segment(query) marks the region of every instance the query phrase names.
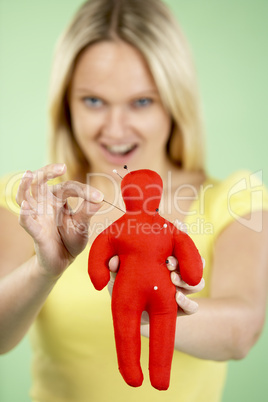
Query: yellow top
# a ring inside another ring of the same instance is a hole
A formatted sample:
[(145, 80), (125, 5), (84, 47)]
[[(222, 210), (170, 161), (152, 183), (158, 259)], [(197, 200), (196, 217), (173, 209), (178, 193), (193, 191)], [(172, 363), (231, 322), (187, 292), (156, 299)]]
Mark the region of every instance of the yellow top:
[[(226, 375), (226, 363), (198, 359), (177, 351), (174, 352), (170, 388), (166, 391), (158, 391), (151, 387), (148, 374), (148, 339), (142, 339), (142, 366), (145, 379), (141, 388), (132, 388), (125, 384), (118, 370), (114, 341), (110, 304), (110, 297), (106, 289), (100, 292), (94, 290), (87, 273), (87, 260), (89, 249), (88, 247), (66, 271), (53, 289), (30, 332), (33, 351), (33, 383), (31, 391), (32, 400), (37, 402), (105, 402), (109, 401), (124, 402), (150, 401), (181, 402), (220, 402)], [(262, 208), (268, 209), (268, 196), (259, 179), (245, 171), (234, 174), (222, 182), (209, 179), (204, 183), (185, 221), (188, 231), (206, 262), (204, 273), (206, 288), (196, 296), (209, 297), (210, 279), (214, 244), (220, 232), (229, 224), (235, 220), (250, 227), (252, 221), (243, 219), (243, 215)], [(14, 203), (14, 194), (18, 175), (5, 177), (0, 183), (0, 205), (17, 213), (18, 209)], [(261, 230), (261, 222), (252, 230)]]

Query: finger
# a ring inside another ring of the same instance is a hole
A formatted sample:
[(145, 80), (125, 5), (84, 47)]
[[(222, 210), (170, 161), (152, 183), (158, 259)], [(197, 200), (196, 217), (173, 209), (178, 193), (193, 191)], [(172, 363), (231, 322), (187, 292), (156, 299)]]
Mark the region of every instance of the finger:
[(178, 265), (178, 261), (175, 257), (171, 256), (169, 256), (166, 261), (167, 267), (170, 271), (173, 271), (177, 269)]
[(188, 234), (188, 230), (187, 225), (183, 222), (182, 222), (177, 219), (174, 222), (174, 226), (178, 229)]
[(19, 222), (22, 227), (34, 238), (36, 238), (40, 232), (41, 228), (40, 224), (37, 222), (36, 218), (36, 214), (35, 212), (27, 201), (23, 200), (21, 206), (20, 214), (19, 218)]
[[(171, 256), (169, 257), (168, 257), (166, 261), (167, 267), (170, 271), (175, 271), (179, 266), (178, 261), (175, 257)], [(205, 259), (201, 256), (203, 266), (203, 270), (205, 267)]]
[(183, 311), (185, 314), (190, 315), (196, 313), (198, 309), (198, 303), (193, 300), (188, 298), (181, 292), (177, 292), (176, 295), (176, 301), (178, 305)]
[(37, 206), (35, 201), (32, 197), (30, 191), (31, 184), (33, 179), (33, 173), (30, 171), (26, 171), (22, 177), (16, 196), (16, 201), (19, 206), (21, 206), (23, 201), (27, 200), (29, 204), (33, 207)]
[(180, 275), (176, 272), (171, 272), (171, 280), (174, 285), (178, 287), (184, 288), (188, 288), (191, 286), (187, 284), (182, 280)]
[(90, 203), (84, 200), (78, 210), (74, 213), (68, 209), (66, 202), (66, 207), (60, 209), (57, 215), (57, 225), (60, 231), (65, 230), (67, 227), (68, 232), (72, 231), (74, 233), (81, 235), (85, 238), (88, 238), (88, 234), (90, 218), (100, 209), (101, 205), (97, 204)]
[(171, 272), (171, 280), (174, 285), (185, 290), (186, 290), (187, 294), (195, 293), (199, 292), (203, 289), (205, 285), (205, 281), (203, 277), (200, 282), (195, 286), (191, 286), (182, 280), (179, 274), (175, 272)]
[(113, 256), (109, 261), (109, 265), (108, 263), (110, 271), (113, 273), (117, 272), (117, 271), (119, 267), (119, 258), (116, 254), (116, 256)]
[(108, 290), (110, 294), (110, 296), (112, 296), (113, 288), (116, 277), (117, 274), (114, 272), (110, 272), (110, 279), (107, 286), (108, 288)]
[(49, 164), (33, 172), (33, 176), (34, 176), (32, 183), (31, 190), (34, 198), (38, 200), (38, 195), (42, 195), (43, 196), (45, 195), (47, 190), (44, 186), (49, 180), (59, 177), (65, 173), (66, 171), (66, 165), (64, 164)]
[(81, 183), (76, 181), (68, 181), (52, 186), (51, 185), (50, 190), (54, 196), (64, 201), (69, 197), (73, 197), (82, 198), (87, 201), (94, 203), (99, 203), (103, 201), (104, 196), (101, 192), (94, 188), (86, 184)]
[(39, 184), (41, 185), (45, 183), (49, 180), (62, 176), (66, 171), (67, 169), (65, 164), (49, 164), (33, 172), (34, 176), (35, 181), (36, 180), (38, 179)]
[(113, 285), (115, 281), (116, 277), (117, 274), (114, 272), (110, 272), (110, 284), (112, 284)]
[(149, 324), (149, 315), (147, 311), (143, 311), (142, 313), (141, 320), (141, 325)]
[(90, 202), (84, 200), (79, 207), (75, 212), (72, 211), (67, 209), (67, 213), (71, 214), (73, 218), (77, 223), (88, 224), (92, 216), (101, 208), (101, 204), (97, 204)]

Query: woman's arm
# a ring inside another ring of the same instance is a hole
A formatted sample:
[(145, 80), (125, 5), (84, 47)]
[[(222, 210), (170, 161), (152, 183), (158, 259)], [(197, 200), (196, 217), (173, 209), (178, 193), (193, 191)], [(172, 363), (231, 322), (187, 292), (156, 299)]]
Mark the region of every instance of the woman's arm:
[[(88, 240), (88, 226), (90, 217), (99, 209), (101, 198), (97, 200), (93, 195), (92, 188), (76, 182), (66, 182), (59, 185), (50, 190), (46, 183), (49, 178), (56, 177), (64, 173), (65, 167), (60, 170), (60, 165), (50, 165), (33, 173), (29, 172), (23, 177), (18, 191), (17, 202), (21, 206), (20, 223), (22, 227), (19, 226), (18, 219), (8, 211), (1, 208), (0, 215), (2, 230), (0, 246), (1, 257), (0, 266), (0, 353), (5, 353), (15, 346), (22, 338), (37, 315), (51, 290), (63, 272), (79, 253), (83, 250)], [(77, 213), (73, 214), (66, 208), (66, 200), (69, 196), (80, 197), (84, 200)]]
[[(263, 228), (261, 232), (254, 231), (236, 222), (228, 226), (218, 238), (215, 248), (214, 260), (210, 290), (210, 298), (198, 299), (199, 308), (196, 314), (189, 316), (178, 317), (175, 345), (176, 349), (199, 358), (217, 360), (241, 359), (245, 357), (260, 335), (264, 323), (265, 317), (268, 277), (268, 271), (267, 267), (268, 257), (267, 241), (268, 237), (268, 212), (263, 212)], [(142, 327), (142, 334), (148, 337), (148, 325)], [(261, 212), (254, 212), (250, 220), (258, 219)]]
[[(33, 289), (38, 287), (31, 282), (33, 262), (32, 257), (34, 252), (32, 239), (20, 226), (18, 222), (18, 218), (10, 212), (0, 207), (0, 220), (2, 229), (0, 235), (0, 253), (1, 257), (0, 262), (0, 353), (6, 352), (16, 345), (23, 336), (26, 331), (19, 322), (24, 322), (27, 329), (30, 324), (26, 323), (27, 318), (22, 317), (24, 311), (26, 314), (28, 309), (23, 307), (23, 304), (29, 304), (31, 308), (33, 305), (30, 294)], [(18, 326), (13, 337), (11, 327), (13, 322)], [(36, 290), (39, 298), (41, 296), (40, 289)], [(28, 300), (24, 303), (23, 300), (27, 298)], [(28, 261), (28, 264), (23, 261)]]

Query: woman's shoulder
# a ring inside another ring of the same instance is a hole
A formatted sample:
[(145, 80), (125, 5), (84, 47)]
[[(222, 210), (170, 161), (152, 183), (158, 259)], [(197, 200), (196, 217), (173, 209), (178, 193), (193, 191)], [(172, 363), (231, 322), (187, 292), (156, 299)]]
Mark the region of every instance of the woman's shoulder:
[(220, 189), (221, 187), (232, 186), (238, 183), (241, 185), (241, 182), (246, 183), (250, 182), (251, 183), (258, 183), (258, 185), (262, 183), (263, 181), (262, 174), (262, 170), (255, 172), (246, 169), (243, 169), (233, 172), (224, 178), (222, 179), (216, 178), (212, 175), (207, 175), (206, 180), (206, 181), (211, 182), (215, 185), (219, 186), (215, 189)]
[(221, 200), (228, 203), (234, 200), (242, 200), (257, 194), (267, 195), (267, 189), (263, 182), (263, 176), (261, 170), (257, 172), (252, 172), (248, 170), (239, 170), (232, 173), (223, 179), (217, 179), (213, 177), (209, 176), (206, 179), (203, 184), (203, 187), (207, 187), (208, 191), (208, 198), (215, 202)]
[(206, 214), (209, 221), (213, 222), (214, 226), (219, 232), (230, 223), (237, 221), (245, 224), (250, 222), (250, 217), (253, 211), (268, 210), (268, 192), (266, 187), (263, 182), (262, 171), (254, 172), (247, 170), (240, 170), (231, 174), (224, 179), (220, 180), (214, 178), (208, 177), (204, 184), (204, 189), (203, 193), (205, 194), (203, 203)]

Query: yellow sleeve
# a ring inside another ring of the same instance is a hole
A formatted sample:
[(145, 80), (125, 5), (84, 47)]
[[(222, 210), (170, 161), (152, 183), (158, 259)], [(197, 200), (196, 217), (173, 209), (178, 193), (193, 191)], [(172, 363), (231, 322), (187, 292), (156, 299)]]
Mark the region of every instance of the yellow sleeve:
[(210, 219), (214, 224), (214, 235), (217, 237), (224, 228), (231, 223), (236, 221), (252, 230), (259, 232), (262, 230), (262, 213), (257, 219), (252, 220), (252, 212), (260, 210), (261, 211), (268, 210), (268, 193), (267, 188), (263, 185), (262, 171), (256, 173), (252, 173), (248, 171), (240, 171), (231, 175), (226, 179), (216, 185), (213, 192), (213, 200), (210, 200), (210, 206), (209, 210)]
[(20, 181), (22, 177), (23, 173), (19, 172), (21, 173), (15, 173), (9, 174), (0, 178), (0, 207), (7, 209), (13, 213), (18, 215), (20, 210), (19, 206), (16, 202), (16, 196)]

